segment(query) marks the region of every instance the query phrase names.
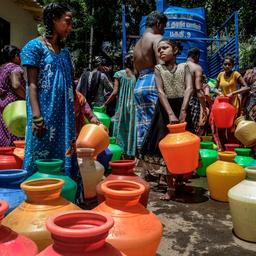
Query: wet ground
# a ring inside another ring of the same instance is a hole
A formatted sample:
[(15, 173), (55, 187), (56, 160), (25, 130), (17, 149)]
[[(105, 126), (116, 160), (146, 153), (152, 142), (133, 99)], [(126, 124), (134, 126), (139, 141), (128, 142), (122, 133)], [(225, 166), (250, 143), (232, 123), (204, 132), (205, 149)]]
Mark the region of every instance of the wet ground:
[(188, 185), (193, 189), (193, 193), (180, 193), (176, 196), (175, 201), (160, 201), (159, 199), (162, 194), (166, 186), (157, 187), (155, 183), (151, 183), (151, 191), (148, 209), (158, 216), (164, 227), (164, 231), (162, 240), (158, 250), (157, 256), (203, 255), (224, 256), (224, 255), (231, 256), (241, 255), (245, 256), (256, 255), (256, 244), (243, 241), (235, 236), (232, 231), (232, 222), (228, 203), (223, 203), (210, 199), (208, 191), (206, 178), (194, 178)]
[[(158, 200), (164, 193), (166, 189), (166, 185), (163, 181), (159, 187), (157, 183), (151, 182), (151, 189), (148, 207), (159, 219), (164, 226), (163, 236), (159, 247), (156, 256), (195, 256), (199, 255), (216, 256), (256, 256), (256, 243), (249, 243), (238, 238), (233, 234), (232, 227), (232, 222), (228, 203), (219, 202), (211, 199), (207, 187), (207, 181), (205, 177), (191, 179), (187, 185), (194, 193), (185, 193), (181, 192), (176, 195), (175, 200), (167, 201)], [(95, 199), (86, 203), (86, 205), (79, 205), (85, 209), (93, 209), (97, 204), (97, 200)], [(147, 256), (142, 254), (141, 256)]]

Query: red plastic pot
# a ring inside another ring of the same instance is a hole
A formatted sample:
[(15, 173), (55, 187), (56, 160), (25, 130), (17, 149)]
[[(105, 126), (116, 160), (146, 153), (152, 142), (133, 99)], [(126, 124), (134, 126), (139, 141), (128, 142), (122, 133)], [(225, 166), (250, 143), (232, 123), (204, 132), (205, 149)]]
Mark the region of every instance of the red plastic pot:
[(112, 180), (123, 180), (134, 181), (144, 185), (145, 189), (145, 190), (142, 195), (139, 202), (144, 206), (147, 207), (148, 199), (150, 190), (150, 186), (148, 182), (147, 182), (143, 179), (135, 174), (134, 172), (135, 164), (135, 160), (116, 160), (118, 161), (113, 161), (109, 162), (110, 167), (111, 166), (112, 170), (112, 174), (109, 175), (105, 180), (98, 184), (96, 188), (97, 194), (97, 198), (99, 203), (105, 201), (105, 197), (103, 192), (101, 188), (101, 185), (107, 181)]
[(238, 144), (227, 144), (223, 145), (225, 146), (225, 151), (233, 151), (234, 153), (235, 149), (235, 148), (239, 148), (241, 146)]
[(114, 223), (113, 218), (107, 214), (90, 211), (71, 211), (50, 217), (49, 217), (46, 223), (47, 228), (51, 233), (54, 243), (41, 252), (38, 256), (56, 256), (65, 255), (80, 256), (84, 255), (89, 256), (125, 256), (121, 252), (105, 241), (110, 229), (113, 227)]
[[(18, 256), (16, 255), (23, 256), (32, 256), (37, 255), (38, 251), (36, 244), (31, 240), (26, 237), (19, 234), (13, 231), (9, 228), (5, 226), (0, 224), (0, 255), (3, 256)], [(0, 200), (0, 221), (4, 218), (4, 214), (8, 209), (8, 204), (4, 201)]]
[(229, 98), (227, 97), (219, 97), (218, 100), (219, 101), (212, 109), (213, 119), (216, 127), (219, 128), (230, 128), (233, 126), (235, 117), (236, 115), (236, 108), (229, 103)]
[(21, 169), (22, 165), (22, 161), (18, 157), (13, 154), (13, 152), (15, 148), (13, 147), (0, 147), (0, 170), (15, 169)]

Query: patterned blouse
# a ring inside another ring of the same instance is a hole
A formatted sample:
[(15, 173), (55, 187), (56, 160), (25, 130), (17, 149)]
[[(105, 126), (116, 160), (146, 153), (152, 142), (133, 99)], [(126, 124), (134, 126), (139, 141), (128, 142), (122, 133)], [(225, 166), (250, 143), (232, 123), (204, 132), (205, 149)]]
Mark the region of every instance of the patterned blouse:
[(186, 63), (182, 63), (177, 65), (177, 69), (173, 72), (172, 72), (167, 68), (165, 64), (160, 64), (156, 65), (156, 68), (160, 73), (163, 83), (164, 90), (166, 95), (168, 99), (175, 98), (180, 98), (184, 97), (185, 87), (186, 89), (185, 82), (185, 72), (187, 64)]

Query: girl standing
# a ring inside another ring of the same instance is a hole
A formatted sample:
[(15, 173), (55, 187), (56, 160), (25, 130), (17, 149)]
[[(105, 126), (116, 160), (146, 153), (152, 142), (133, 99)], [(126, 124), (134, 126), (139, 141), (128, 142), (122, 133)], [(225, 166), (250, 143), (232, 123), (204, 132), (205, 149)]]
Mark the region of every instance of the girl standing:
[[(243, 112), (243, 107), (240, 102), (242, 102), (239, 97), (239, 93), (240, 94), (247, 92), (250, 90), (246, 83), (239, 72), (233, 70), (234, 63), (234, 59), (229, 56), (224, 57), (223, 65), (224, 71), (219, 73), (217, 78), (217, 82), (214, 88), (215, 94), (219, 96), (226, 96), (230, 98), (230, 103), (235, 107), (237, 115)], [(217, 129), (214, 124), (214, 120), (211, 120), (212, 134), (213, 132), (214, 139), (217, 145), (219, 150), (223, 150), (224, 143), (231, 143), (236, 141), (230, 129)], [(242, 87), (239, 89), (238, 84)], [(219, 86), (222, 91), (219, 91)]]
[(117, 144), (121, 146), (125, 155), (130, 157), (134, 157), (136, 152), (136, 136), (135, 113), (134, 96), (133, 94), (136, 81), (133, 71), (133, 54), (128, 54), (125, 58), (125, 69), (119, 71), (114, 74), (114, 86), (113, 91), (109, 97), (104, 104), (104, 108), (118, 96), (118, 100), (117, 101), (115, 115), (113, 119), (114, 120), (113, 129), (113, 136), (115, 136), (117, 140)]
[[(158, 164), (163, 164), (163, 160), (158, 146), (160, 141), (168, 134), (167, 124), (172, 124), (185, 122), (186, 119), (191, 118), (191, 115), (187, 115), (188, 111), (188, 106), (190, 98), (193, 92), (192, 76), (186, 63), (176, 65), (176, 56), (180, 50), (180, 46), (177, 42), (163, 39), (158, 44), (158, 51), (160, 58), (164, 63), (156, 65), (155, 70), (155, 76), (156, 84), (159, 96), (159, 99), (156, 105), (154, 116), (152, 120), (151, 126), (144, 141), (141, 152), (145, 161)], [(182, 180), (182, 177), (177, 177), (167, 174), (167, 183), (168, 187), (166, 195), (161, 199), (168, 200), (174, 195), (174, 180), (178, 181)]]
[[(249, 87), (247, 87), (247, 85), (241, 75), (238, 71), (233, 71), (234, 61), (233, 57), (227, 56), (224, 59), (223, 65), (224, 71), (219, 73), (218, 77), (217, 78), (217, 82), (214, 89), (215, 94), (220, 95), (222, 95), (230, 97), (230, 103), (236, 108), (237, 114), (239, 111), (241, 106), (240, 105), (240, 101), (238, 95), (245, 92), (249, 91)], [(237, 84), (241, 84), (241, 88), (239, 89)], [(219, 91), (219, 86), (221, 90), (221, 92), (219, 92)]]

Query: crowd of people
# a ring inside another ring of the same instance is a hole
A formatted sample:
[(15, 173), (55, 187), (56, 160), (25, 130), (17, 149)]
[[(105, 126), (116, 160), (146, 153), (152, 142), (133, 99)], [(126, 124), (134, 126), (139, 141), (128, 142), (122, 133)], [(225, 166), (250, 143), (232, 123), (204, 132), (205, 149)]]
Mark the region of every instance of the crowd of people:
[[(76, 138), (82, 126), (88, 122), (99, 124), (98, 120), (91, 109), (95, 106), (102, 106), (107, 109), (116, 100), (111, 132), (116, 138), (124, 153), (124, 157), (140, 159), (143, 167), (142, 176), (148, 179), (153, 178), (151, 163), (159, 166), (158, 174), (166, 174), (165, 165), (158, 147), (159, 141), (168, 134), (167, 124), (173, 124), (187, 122), (187, 129), (198, 135), (202, 135), (208, 132), (212, 133), (219, 150), (223, 150), (223, 145), (234, 140), (233, 129), (227, 130), (216, 129), (209, 115), (213, 100), (207, 80), (202, 68), (199, 64), (200, 50), (196, 48), (188, 50), (187, 61), (183, 63), (177, 64), (176, 57), (182, 50), (182, 43), (163, 38), (163, 34), (168, 18), (162, 13), (155, 11), (147, 15), (146, 30), (133, 49), (125, 58), (125, 68), (115, 72), (113, 78), (109, 74), (109, 69), (104, 58), (100, 56), (96, 57), (93, 62), (93, 70), (85, 69), (78, 81), (74, 81), (72, 61), (68, 49), (63, 47), (62, 40), (67, 38), (72, 28), (72, 11), (64, 4), (52, 3), (44, 8), (43, 17), (45, 28), (45, 34), (30, 41), (20, 50), (13, 46), (5, 46), (2, 52), (4, 59), (3, 64), (0, 68), (0, 114), (10, 102), (26, 98), (27, 110), (27, 122), (24, 167), (31, 175), (35, 170), (34, 161), (39, 158), (58, 158), (64, 160), (64, 172), (75, 180), (79, 180), (79, 175), (75, 147)], [(218, 76), (214, 90), (215, 96), (223, 95), (230, 98), (230, 102), (236, 109), (237, 115), (244, 114), (254, 121), (256, 116), (256, 103), (255, 99), (256, 72), (255, 68), (248, 69), (243, 77), (238, 71), (233, 70), (234, 62), (232, 56), (225, 56), (223, 60), (223, 71)], [(0, 115), (0, 146), (12, 146), (14, 140), (18, 139), (8, 132)], [(185, 181), (187, 177), (174, 177), (167, 175), (168, 190), (163, 199), (168, 200), (172, 197), (175, 184)], [(26, 73), (27, 86), (25, 86), (24, 69)]]

